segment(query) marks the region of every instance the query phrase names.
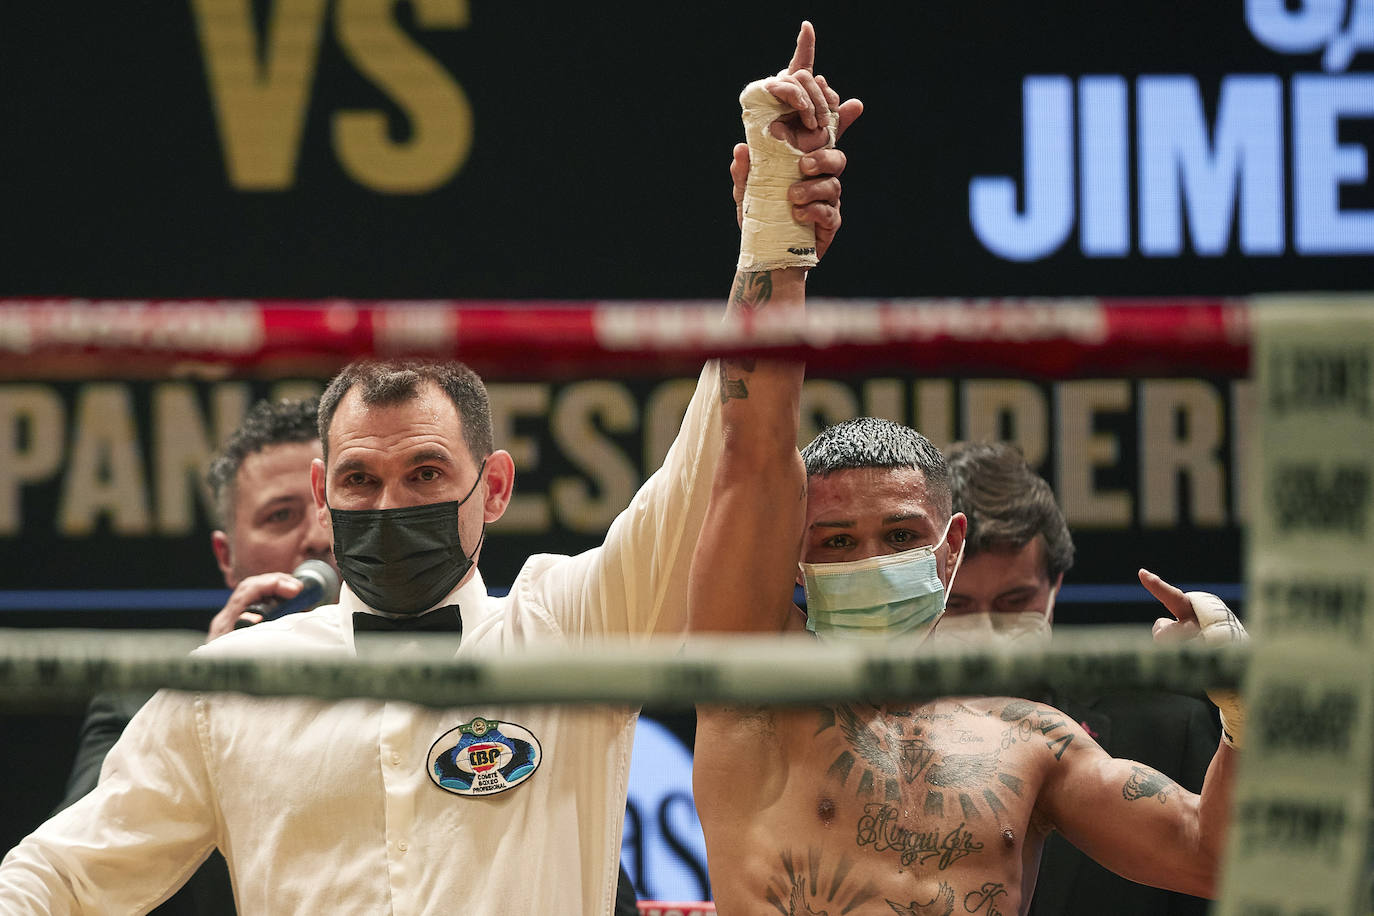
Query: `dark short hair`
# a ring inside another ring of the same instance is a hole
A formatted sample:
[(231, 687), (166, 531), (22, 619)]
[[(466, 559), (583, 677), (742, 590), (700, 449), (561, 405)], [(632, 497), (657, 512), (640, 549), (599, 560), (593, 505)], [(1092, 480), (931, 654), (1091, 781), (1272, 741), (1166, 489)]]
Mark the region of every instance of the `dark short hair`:
[(876, 468), (910, 468), (921, 472), (931, 504), (947, 518), (952, 514), (948, 469), (944, 456), (927, 438), (912, 428), (884, 419), (869, 417), (858, 417), (827, 427), (801, 451), (808, 477), (825, 477), (842, 470)]
[(432, 382), (445, 392), (456, 407), (462, 426), (464, 441), (474, 460), (479, 462), (491, 454), (493, 447), (492, 420), (488, 393), (479, 376), (467, 366), (457, 361), (428, 362), (416, 359), (375, 360), (365, 359), (350, 363), (336, 375), (320, 398), (318, 432), (326, 462), (329, 454), (329, 432), (333, 417), (344, 396), (356, 385), (363, 403), (370, 406), (393, 406), (406, 403), (417, 398), (426, 382)]
[(213, 498), (213, 507), (220, 525), (226, 528), (233, 526), (237, 475), (246, 457), (275, 445), (313, 442), (318, 438), (317, 419), (318, 402), (316, 398), (297, 400), (284, 399), (273, 401), (264, 399), (251, 406), (241, 423), (209, 464), (206, 480)]
[(1051, 582), (1073, 565), (1075, 548), (1063, 514), (1048, 483), (1029, 466), (1019, 448), (1007, 443), (958, 443), (950, 448), (949, 463), (954, 511), (961, 511), (969, 518), (965, 543), (966, 559), (985, 551), (1000, 549), (1020, 549), (1039, 535), (1044, 538), (1046, 574)]

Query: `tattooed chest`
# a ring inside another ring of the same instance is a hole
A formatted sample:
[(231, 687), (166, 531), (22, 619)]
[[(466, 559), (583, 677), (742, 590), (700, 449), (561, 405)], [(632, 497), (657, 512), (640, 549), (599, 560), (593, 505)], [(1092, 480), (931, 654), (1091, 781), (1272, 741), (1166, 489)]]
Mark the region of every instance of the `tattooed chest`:
[(1001, 746), (1000, 729), (990, 729), (964, 716), (909, 712), (864, 712), (850, 705), (823, 710), (813, 750), (826, 769), (817, 816), (823, 816), (825, 797), (832, 795), (876, 807), (873, 813), (880, 823), (891, 821), (883, 808), (909, 812), (926, 820), (1016, 820), (1026, 794), (1026, 780), (1012, 765), (1017, 757)]

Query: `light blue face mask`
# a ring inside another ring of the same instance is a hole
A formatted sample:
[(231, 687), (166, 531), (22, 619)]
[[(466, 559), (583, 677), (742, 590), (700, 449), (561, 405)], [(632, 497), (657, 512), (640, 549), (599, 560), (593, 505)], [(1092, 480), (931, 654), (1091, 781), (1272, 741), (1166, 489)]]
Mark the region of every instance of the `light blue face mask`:
[(907, 551), (845, 562), (801, 564), (807, 604), (806, 629), (824, 638), (884, 639), (909, 636), (924, 637), (935, 626), (945, 607), (945, 587), (939, 577), (935, 552), (948, 534), (948, 524), (945, 533), (932, 545)]

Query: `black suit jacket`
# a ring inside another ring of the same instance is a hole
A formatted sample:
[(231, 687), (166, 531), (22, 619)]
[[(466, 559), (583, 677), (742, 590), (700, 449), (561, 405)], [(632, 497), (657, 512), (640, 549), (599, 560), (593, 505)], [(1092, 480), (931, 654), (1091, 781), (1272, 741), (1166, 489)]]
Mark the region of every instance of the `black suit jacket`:
[[(1221, 735), (1212, 704), (1199, 698), (1164, 692), (1124, 692), (1094, 697), (1050, 697), (1047, 702), (1074, 718), (1114, 757), (1130, 759), (1151, 766), (1193, 792), (1198, 792)], [(1029, 911), (1030, 916), (1070, 916), (1103, 913), (1124, 916), (1205, 916), (1210, 901), (1141, 885), (1114, 874), (1091, 860), (1056, 832), (1046, 841), (1036, 888)]]

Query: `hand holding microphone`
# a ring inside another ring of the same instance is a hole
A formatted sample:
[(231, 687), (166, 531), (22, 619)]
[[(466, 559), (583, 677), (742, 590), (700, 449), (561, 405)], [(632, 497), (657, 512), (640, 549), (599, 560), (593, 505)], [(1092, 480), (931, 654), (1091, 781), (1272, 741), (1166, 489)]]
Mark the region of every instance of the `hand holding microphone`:
[(301, 583), (301, 587), (295, 596), (286, 598), (272, 597), (252, 603), (244, 610), (260, 615), (262, 620), (272, 620), (288, 614), (308, 610), (325, 603), (331, 603), (337, 599), (340, 587), (340, 577), (335, 569), (322, 560), (310, 559), (301, 563), (292, 573), (292, 577)]
[(238, 583), (225, 606), (212, 621), (207, 642), (230, 631), (336, 601), (340, 586), (340, 579), (336, 570), (323, 560), (311, 559), (303, 562), (291, 573), (269, 573), (245, 578)]

